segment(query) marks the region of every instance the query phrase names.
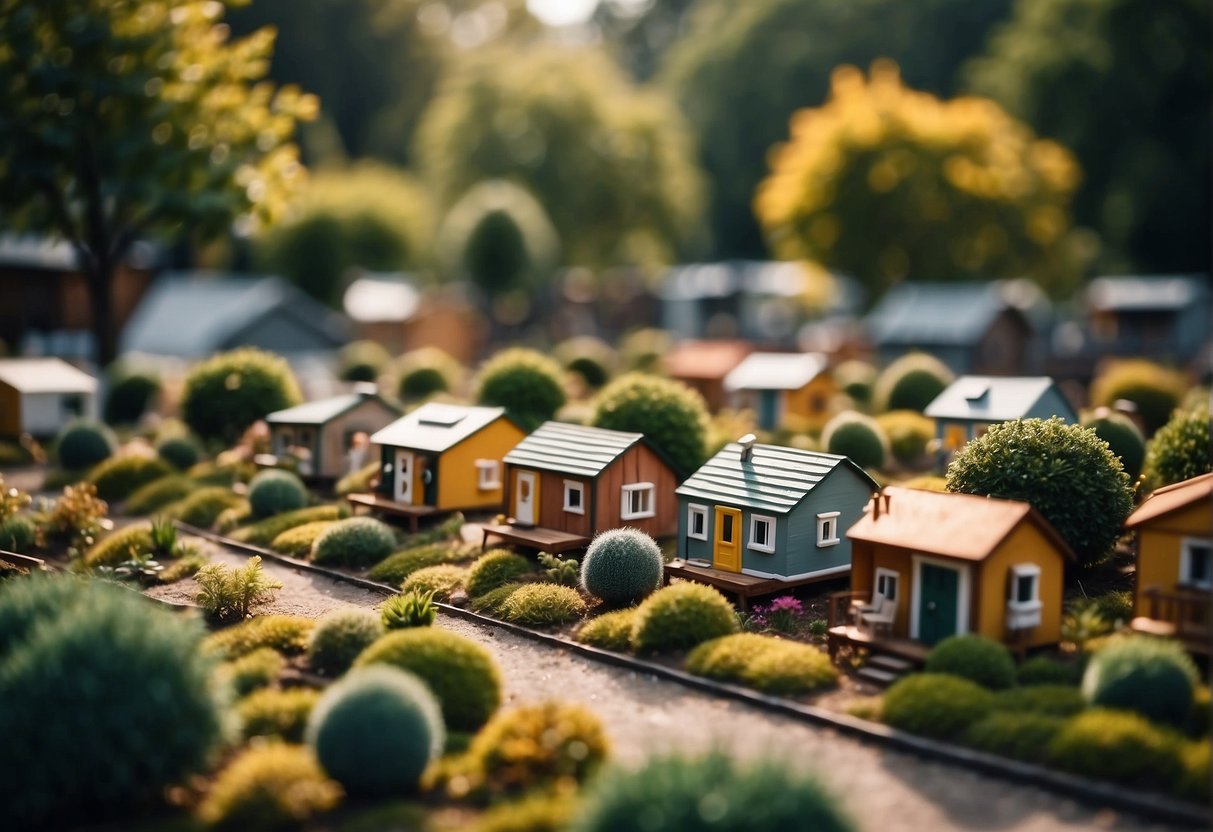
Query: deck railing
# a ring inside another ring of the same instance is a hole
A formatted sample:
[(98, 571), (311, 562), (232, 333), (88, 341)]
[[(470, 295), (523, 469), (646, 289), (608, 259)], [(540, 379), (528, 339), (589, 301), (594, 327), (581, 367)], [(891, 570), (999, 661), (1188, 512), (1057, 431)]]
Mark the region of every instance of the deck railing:
[(1166, 622), (1174, 626), (1176, 638), (1209, 642), (1213, 621), (1210, 615), (1212, 605), (1209, 591), (1205, 589), (1177, 587), (1168, 591), (1158, 587), (1149, 587), (1143, 594), (1147, 602), (1144, 612), (1152, 620)]
[(871, 597), (871, 592), (866, 590), (858, 590), (856, 591), (843, 591), (831, 593), (828, 597), (827, 622), (829, 628), (842, 625), (848, 625), (853, 623), (851, 610), (853, 602), (868, 602)]

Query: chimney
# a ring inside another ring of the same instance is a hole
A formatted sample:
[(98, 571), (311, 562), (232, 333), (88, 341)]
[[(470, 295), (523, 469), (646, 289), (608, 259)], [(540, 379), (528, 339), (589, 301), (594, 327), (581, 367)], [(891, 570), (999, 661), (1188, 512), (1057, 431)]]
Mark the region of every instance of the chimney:
[(881, 498), (882, 494), (879, 490), (872, 495), (872, 514), (873, 520), (879, 519), (881, 511)]
[(740, 460), (744, 462), (748, 461), (752, 458), (753, 446), (756, 440), (756, 436), (752, 433), (747, 433), (738, 440), (741, 449)]

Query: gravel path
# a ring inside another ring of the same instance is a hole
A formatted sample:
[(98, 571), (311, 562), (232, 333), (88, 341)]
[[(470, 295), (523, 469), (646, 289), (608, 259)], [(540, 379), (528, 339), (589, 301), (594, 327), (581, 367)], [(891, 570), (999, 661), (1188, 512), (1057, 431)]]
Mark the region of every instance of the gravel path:
[[(753, 710), (739, 703), (720, 700), (647, 675), (592, 662), (483, 625), (441, 615), (437, 624), (482, 644), (495, 656), (505, 678), (507, 703), (526, 703), (552, 698), (580, 702), (598, 714), (611, 734), (615, 758), (632, 764), (655, 752), (703, 750), (721, 746), (737, 757), (786, 759), (790, 764), (818, 774), (843, 801), (864, 832), (960, 830), (1135, 830), (1171, 828), (1163, 824), (1150, 824), (1134, 816), (1096, 809), (1034, 787), (1024, 786), (861, 742), (828, 729)], [(376, 607), (384, 598), (380, 594), (266, 561), (264, 569), (285, 585), (269, 611), (316, 617), (342, 606)], [(152, 591), (158, 597), (184, 601), (193, 593), (193, 581)], [(218, 551), (217, 556), (237, 566), (246, 556)]]

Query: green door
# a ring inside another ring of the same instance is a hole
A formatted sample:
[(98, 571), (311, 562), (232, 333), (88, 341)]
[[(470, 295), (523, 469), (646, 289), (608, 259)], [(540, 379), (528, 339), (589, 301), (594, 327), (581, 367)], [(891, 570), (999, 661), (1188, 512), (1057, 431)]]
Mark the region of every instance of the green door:
[(919, 640), (928, 645), (933, 645), (956, 632), (958, 601), (959, 576), (956, 570), (923, 563), (920, 574), (918, 619), (919, 623)]

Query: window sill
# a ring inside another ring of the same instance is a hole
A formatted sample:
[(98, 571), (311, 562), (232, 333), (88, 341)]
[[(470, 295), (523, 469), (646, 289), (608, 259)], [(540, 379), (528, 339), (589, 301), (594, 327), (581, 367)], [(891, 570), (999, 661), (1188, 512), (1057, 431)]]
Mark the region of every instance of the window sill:
[(831, 540), (825, 540), (823, 541), (819, 540), (817, 544), (817, 548), (828, 548), (837, 545), (841, 543), (841, 539), (835, 539)]
[(749, 550), (766, 554), (774, 554), (776, 550), (773, 546), (763, 546), (751, 543), (747, 547)]
[(650, 518), (655, 516), (655, 512), (646, 512), (648, 513), (630, 514), (622, 514), (620, 520), (630, 520)]

